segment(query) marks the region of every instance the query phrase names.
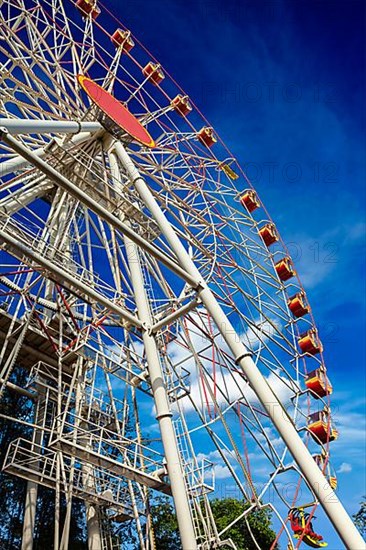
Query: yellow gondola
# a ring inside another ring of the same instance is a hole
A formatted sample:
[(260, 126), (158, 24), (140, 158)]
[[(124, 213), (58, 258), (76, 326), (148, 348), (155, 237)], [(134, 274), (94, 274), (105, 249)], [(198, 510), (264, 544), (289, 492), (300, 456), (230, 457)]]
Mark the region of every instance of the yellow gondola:
[(324, 548), (328, 546), (328, 543), (324, 541), (322, 536), (316, 533), (313, 528), (312, 522), (310, 519), (310, 514), (304, 511), (304, 507), (298, 507), (290, 510), (289, 514), (289, 518), (291, 523), (291, 527), (293, 531), (293, 535), (296, 540), (300, 539), (306, 544), (311, 547), (316, 548)]

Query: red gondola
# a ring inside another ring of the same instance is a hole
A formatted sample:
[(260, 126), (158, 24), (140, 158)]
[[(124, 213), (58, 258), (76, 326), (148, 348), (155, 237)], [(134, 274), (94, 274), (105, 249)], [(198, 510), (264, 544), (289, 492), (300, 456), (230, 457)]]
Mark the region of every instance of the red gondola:
[(299, 318), (310, 312), (310, 308), (306, 300), (305, 293), (301, 291), (289, 298), (288, 302), (288, 306), (293, 316)]
[(165, 77), (160, 65), (155, 63), (149, 62), (142, 70), (143, 75), (150, 81), (155, 85), (158, 85)]
[(295, 271), (292, 261), (290, 257), (286, 256), (280, 260), (275, 264), (275, 268), (278, 275), (281, 281), (285, 281), (289, 279), (294, 276), (296, 272)]
[(329, 411), (326, 409), (310, 414), (309, 419), (307, 427), (313, 438), (317, 443), (327, 443), (329, 435), (329, 441), (333, 441), (337, 439), (339, 434), (337, 429), (335, 429), (332, 425)]
[(331, 394), (333, 390), (332, 386), (327, 377), (325, 368), (323, 365), (307, 374), (305, 381), (306, 386), (311, 392), (313, 396), (317, 399)]
[[(301, 507), (290, 510), (289, 514), (289, 518), (293, 532), (293, 538), (300, 539), (309, 546), (315, 548), (323, 548), (329, 546), (323, 539), (323, 537), (315, 532), (313, 526), (312, 522), (310, 519), (310, 514), (305, 512), (303, 508)], [(315, 519), (314, 515), (312, 519)]]
[(329, 484), (334, 491), (337, 489), (338, 483), (336, 473), (330, 464), (329, 459), (324, 451), (322, 451), (322, 454), (316, 455), (313, 457), (315, 461), (324, 474)]
[(127, 30), (117, 29), (111, 36), (111, 40), (113, 44), (116, 48), (118, 48), (122, 46), (122, 52), (128, 52), (133, 48), (135, 44), (131, 36), (131, 32)]
[(254, 190), (249, 189), (244, 191), (242, 196), (240, 197), (240, 201), (243, 206), (250, 212), (252, 212), (258, 208), (260, 207), (260, 203), (256, 193)]
[(213, 132), (213, 128), (209, 127), (203, 127), (197, 134), (197, 136), (200, 142), (204, 145), (209, 148), (213, 146), (217, 141), (216, 137), (215, 137)]
[(318, 336), (317, 329), (313, 328), (300, 335), (298, 343), (300, 348), (303, 353), (307, 353), (313, 355), (317, 354), (323, 351), (323, 347), (321, 342)]
[(180, 94), (178, 94), (175, 98), (171, 100), (171, 105), (176, 112), (180, 115), (183, 116), (187, 116), (192, 110), (192, 105), (190, 104), (188, 96), (184, 96)]
[(89, 15), (91, 15), (92, 19), (94, 20), (98, 17), (101, 12), (100, 8), (97, 5), (95, 0), (77, 0), (76, 5), (76, 7), (79, 11), (83, 17), (85, 17)]
[(276, 228), (274, 224), (272, 223), (268, 223), (259, 229), (259, 234), (262, 239), (266, 245), (268, 247), (273, 244), (279, 240), (279, 236)]

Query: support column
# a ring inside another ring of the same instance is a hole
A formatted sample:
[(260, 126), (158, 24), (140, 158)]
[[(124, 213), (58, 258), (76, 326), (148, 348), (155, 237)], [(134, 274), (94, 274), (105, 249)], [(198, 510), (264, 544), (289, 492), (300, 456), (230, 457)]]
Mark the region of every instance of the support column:
[(129, 178), (133, 182), (140, 197), (152, 215), (169, 244), (180, 264), (188, 273), (197, 278), (197, 291), (207, 310), (210, 314), (232, 353), (237, 363), (242, 369), (250, 384), (291, 453), (309, 485), (314, 492), (337, 532), (349, 550), (361, 550), (366, 548), (365, 543), (346, 511), (314, 460), (298, 433), (292, 421), (275, 394), (252, 359), (251, 354), (240, 340), (238, 335), (208, 286), (202, 279), (198, 270), (163, 212), (123, 146), (120, 142), (115, 142), (114, 149)]
[[(164, 449), (164, 453), (174, 501), (183, 550), (196, 550), (197, 546), (191, 511), (175, 434), (170, 407), (164, 380), (159, 351), (154, 337), (149, 330), (152, 325), (152, 316), (146, 291), (140, 263), (139, 250), (136, 244), (126, 236), (125, 241), (131, 280), (136, 303), (139, 320), (145, 324), (142, 335), (146, 358), (156, 410), (156, 417), (158, 421)], [(121, 181), (115, 155), (111, 152), (110, 159), (112, 171), (117, 181)]]
[(22, 543), (21, 550), (32, 550), (33, 546), (33, 539), (35, 523), (36, 508), (38, 491), (38, 484), (32, 481), (28, 481), (27, 484), (25, 509), (23, 522), (23, 526)]
[(88, 546), (88, 550), (102, 550), (102, 544), (100, 530), (100, 526), (97, 508), (89, 503), (86, 503), (86, 510), (87, 528)]
[[(32, 550), (35, 524), (38, 490), (38, 484), (32, 481), (28, 481), (27, 483), (25, 509), (23, 522), (22, 543), (21, 550)], [(34, 429), (33, 441), (37, 446), (42, 445), (44, 433), (43, 429), (45, 424), (46, 416), (46, 404), (44, 388), (41, 384), (37, 384), (37, 397), (36, 408), (34, 416), (34, 423), (40, 427)]]

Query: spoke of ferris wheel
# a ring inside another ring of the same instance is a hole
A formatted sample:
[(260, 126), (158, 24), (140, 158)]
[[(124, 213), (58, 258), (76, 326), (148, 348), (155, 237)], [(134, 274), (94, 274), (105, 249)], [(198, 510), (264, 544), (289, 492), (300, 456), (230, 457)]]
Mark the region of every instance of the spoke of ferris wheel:
[[(235, 474), (231, 471), (230, 464), (228, 464), (225, 456), (220, 451), (220, 447), (217, 447), (219, 453), (221, 454), (222, 458), (227, 465), (229, 469), (236, 480)], [(266, 451), (259, 441), (258, 441), (253, 433), (251, 435), (253, 436), (259, 446), (266, 455)], [(210, 391), (212, 402), (217, 404), (217, 408), (220, 414), (219, 406), (215, 398), (212, 394)], [(222, 393), (220, 385), (218, 386), (218, 390), (227, 401), (228, 403), (230, 398)], [(214, 382), (212, 378), (212, 374), (205, 369), (204, 369), (207, 376)], [(203, 426), (207, 426), (207, 422), (202, 417)], [(266, 435), (264, 431), (263, 427), (260, 422), (259, 425), (262, 432)], [(241, 462), (240, 453), (236, 452), (239, 462)], [(269, 438), (266, 437), (269, 446), (271, 446)], [(278, 457), (278, 461), (282, 464), (282, 463)], [(251, 402), (248, 402), (249, 407)], [(226, 425), (226, 432), (228, 427)], [(174, 369), (173, 365), (170, 366)], [(200, 360), (197, 358), (198, 362)], [(213, 439), (214, 443), (216, 441)], [(194, 350), (191, 351), (194, 353)], [(194, 405), (194, 402), (191, 403)], [(274, 465), (275, 467), (275, 462)]]
[[(221, 411), (221, 409), (218, 405), (211, 385), (208, 383), (207, 387), (210, 397), (212, 401), (216, 406), (216, 410), (219, 417), (231, 444), (231, 445), (236, 456), (236, 459), (240, 466), (248, 484), (252, 492), (252, 498), (258, 502), (255, 488), (252, 481), (251, 476), (244, 464), (241, 454), (238, 449), (235, 440), (227, 423), (224, 416)], [(207, 375), (211, 376), (208, 372)], [(250, 499), (247, 497), (248, 501)]]
[[(242, 256), (247, 257), (260, 271), (255, 274), (258, 279), (267, 282), (265, 283), (274, 287), (272, 288), (277, 288), (277, 281), (274, 275), (262, 264), (256, 261), (247, 253), (245, 248), (242, 247), (242, 243), (227, 240), (230, 247)], [(189, 230), (188, 225), (186, 228), (186, 233), (190, 234), (193, 241), (196, 247), (200, 248), (199, 238), (199, 234), (193, 235)], [(176, 195), (175, 195), (173, 190), (169, 189), (169, 195), (175, 197), (176, 201), (181, 205), (182, 209), (186, 210), (186, 203)], [(152, 176), (150, 172), (146, 171), (145, 173), (154, 179), (158, 183), (161, 185), (161, 179), (165, 180), (163, 175), (158, 178)], [(198, 218), (201, 218), (202, 223), (203, 223), (212, 230), (211, 227), (201, 214), (197, 213)], [(176, 228), (176, 231), (185, 239), (187, 238), (186, 234), (182, 233)], [(231, 220), (226, 218), (225, 222), (229, 227), (231, 224)], [(255, 244), (255, 250), (257, 254), (259, 249), (253, 238), (253, 244)], [(174, 175), (172, 176), (177, 179), (177, 182), (181, 182), (182, 178)], [(154, 194), (155, 198), (161, 200), (159, 197), (159, 193), (155, 192)], [(263, 248), (262, 256), (267, 258), (267, 254)], [(238, 230), (238, 226), (233, 226), (233, 230)], [(245, 271), (246, 275), (250, 275), (248, 271)], [(227, 206), (226, 202), (221, 204)], [(264, 279), (264, 275), (269, 278)], [(178, 204), (174, 205), (179, 208)], [(174, 212), (171, 213), (174, 217)], [(217, 200), (215, 196), (215, 201)]]
[[(213, 422), (217, 422), (219, 418), (217, 418), (209, 422), (208, 423), (200, 408), (195, 401), (189, 397), (193, 408), (197, 414), (202, 424), (197, 428), (190, 430), (190, 434), (199, 429), (205, 429), (210, 437), (216, 449), (224, 464), (225, 464), (233, 479), (236, 483), (240, 491), (245, 499), (249, 499), (248, 498), (247, 492), (233, 466), (230, 462), (227, 456), (223, 450), (226, 449), (229, 453), (230, 450), (218, 435), (218, 434), (211, 430), (210, 426)], [(232, 406), (230, 405), (227, 410), (229, 410)]]
[[(277, 376), (276, 372), (276, 368), (287, 374), (290, 380), (291, 378), (287, 370), (272, 349), (267, 345), (265, 340), (266, 338), (276, 344), (278, 342), (264, 333), (263, 338), (260, 333), (257, 332), (256, 335), (257, 338), (263, 345), (267, 350), (274, 362), (273, 366), (271, 367), (267, 359), (262, 358), (262, 361), (266, 363), (267, 368)], [(257, 328), (256, 323), (252, 321), (247, 317), (238, 311), (238, 313), (247, 326), (252, 327), (250, 326)], [(294, 390), (294, 383), (290, 384), (285, 380), (282, 382), (290, 388), (288, 389)], [(200, 354), (211, 347), (212, 343), (207, 345), (207, 347), (200, 350)], [(220, 355), (222, 353), (218, 346), (217, 351)], [(216, 335), (220, 335), (220, 331), (218, 331)], [(290, 352), (283, 348), (288, 354)], [(207, 334), (204, 337), (209, 338)], [(279, 347), (282, 348), (281, 344)], [(266, 318), (266, 316), (263, 317)]]
[[(351, 550), (357, 550), (363, 546), (362, 538), (348, 515), (300, 437), (294, 425), (276, 396), (253, 361), (252, 356), (240, 340), (229, 320), (221, 308), (208, 286), (202, 281), (196, 290), (221, 333), (237, 363), (242, 369), (248, 380), (304, 475), (307, 481), (317, 496), (329, 518), (345, 544)], [(123, 167), (138, 193), (165, 236), (182, 267), (196, 279), (200, 280), (200, 274), (164, 214), (154, 197), (123, 146), (121, 142), (114, 142), (114, 149)]]
[[(49, 98), (49, 106), (54, 117), (62, 118), (62, 114), (66, 116), (70, 115), (71, 108), (68, 104), (61, 100), (58, 94), (50, 88), (35, 75), (31, 67), (24, 63), (20, 64), (24, 74), (24, 82), (16, 79), (9, 70), (5, 71), (1, 77), (11, 80), (16, 88), (12, 92), (16, 91), (18, 87), (22, 89), (23, 93), (28, 93), (29, 103), (25, 103), (21, 100), (17, 100), (17, 104), (30, 112), (34, 109), (42, 119), (44, 114), (37, 103), (35, 99), (41, 99), (42, 95)], [(20, 49), (16, 54), (21, 59), (29, 54), (28, 50), (25, 52)], [(5, 48), (0, 45), (0, 54), (9, 55)], [(62, 88), (53, 80), (56, 89), (63, 93)], [(10, 96), (14, 102), (14, 96)], [(76, 110), (80, 107), (76, 105)], [(5, 91), (6, 95), (10, 94)]]
[[(266, 449), (258, 439), (256, 435), (249, 425), (252, 425), (255, 429), (256, 425), (252, 419), (246, 419), (249, 424), (247, 428), (254, 440), (275, 467), (277, 462), (282, 465), (282, 461), (278, 455), (276, 450), (272, 445), (270, 439), (266, 433), (262, 424), (257, 414), (249, 400), (248, 401), (243, 394), (242, 398), (246, 401), (246, 405), (250, 410), (266, 441), (270, 450), (272, 457), (268, 455), (268, 453)], [(230, 438), (231, 436), (228, 432), (230, 431), (224, 420), (226, 412), (234, 407), (234, 405), (230, 403), (230, 395), (225, 395), (220, 385), (217, 386), (217, 389), (228, 405), (228, 407), (225, 412), (221, 412), (221, 408), (212, 391), (210, 385), (207, 386), (213, 403), (216, 404), (216, 408), (218, 415), (215, 420), (222, 418), (225, 428)], [(241, 464), (244, 473), (248, 478), (248, 473), (242, 462), (240, 453), (236, 452), (239, 464)], [(212, 384), (214, 384), (214, 380), (211, 373), (205, 369), (205, 375), (211, 379)], [(210, 422), (203, 420), (203, 426), (208, 426)], [(239, 412), (236, 414), (241, 415), (244, 413)], [(225, 456), (221, 456), (225, 461)], [(235, 445), (233, 445), (234, 449), (235, 451)], [(243, 417), (245, 419), (244, 414)]]

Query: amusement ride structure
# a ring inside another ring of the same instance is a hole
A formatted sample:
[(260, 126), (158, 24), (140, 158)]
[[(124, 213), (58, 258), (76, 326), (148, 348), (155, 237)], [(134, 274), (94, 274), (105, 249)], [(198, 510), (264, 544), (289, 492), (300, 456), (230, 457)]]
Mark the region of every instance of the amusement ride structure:
[[(0, 2), (1, 151), (0, 224), (0, 396), (16, 391), (33, 402), (33, 416), (24, 422), (32, 428), (32, 437), (15, 439), (9, 446), (2, 470), (27, 481), (22, 550), (32, 550), (38, 486), (47, 486), (55, 493), (54, 550), (68, 549), (73, 498), (85, 502), (89, 550), (128, 548), (128, 542), (117, 538), (118, 525), (132, 520), (142, 550), (156, 549), (150, 505), (160, 492), (173, 498), (183, 549), (236, 548), (227, 531), (232, 525), (262, 508), (270, 508), (277, 535), (271, 548), (326, 547), (314, 512), (321, 505), (347, 548), (359, 550), (365, 546), (334, 491), (337, 483), (329, 462), (331, 441), (339, 435), (332, 422), (329, 396), (333, 390), (326, 374), (321, 344), (304, 289), (274, 223), (237, 162), (186, 95), (131, 33), (100, 4), (92, 0), (5, 0)], [(209, 501), (215, 493), (215, 471), (225, 480), (227, 491), (247, 504), (235, 522), (220, 532), (216, 526)], [(28, 378), (23, 388), (13, 383), (14, 368), (24, 368)], [(66, 518), (60, 518), (60, 498), (66, 499)], [(253, 534), (253, 548), (260, 548)]]

